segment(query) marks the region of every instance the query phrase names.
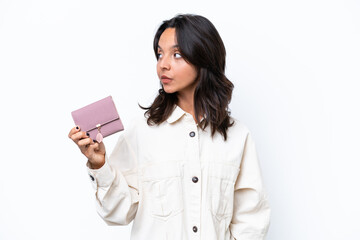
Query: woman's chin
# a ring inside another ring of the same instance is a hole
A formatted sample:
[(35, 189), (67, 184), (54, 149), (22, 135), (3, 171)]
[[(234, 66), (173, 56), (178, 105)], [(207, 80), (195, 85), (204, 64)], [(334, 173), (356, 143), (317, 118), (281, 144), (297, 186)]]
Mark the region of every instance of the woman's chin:
[(177, 92), (175, 90), (171, 88), (163, 87), (164, 91), (168, 94), (171, 94)]

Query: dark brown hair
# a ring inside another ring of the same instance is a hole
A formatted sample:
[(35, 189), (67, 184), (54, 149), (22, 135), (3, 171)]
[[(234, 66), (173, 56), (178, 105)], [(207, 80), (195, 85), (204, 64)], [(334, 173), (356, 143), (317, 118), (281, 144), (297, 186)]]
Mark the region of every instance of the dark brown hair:
[[(194, 108), (196, 120), (200, 127), (203, 131), (209, 123), (211, 127), (211, 136), (213, 137), (216, 131), (223, 135), (225, 142), (227, 138), (227, 129), (232, 126), (234, 122), (230, 123), (230, 112), (227, 105), (231, 102), (232, 91), (234, 86), (230, 80), (224, 75), (226, 51), (222, 40), (218, 32), (214, 26), (209, 20), (202, 16), (190, 14), (180, 14), (171, 19), (163, 21), (156, 33), (154, 39), (153, 46), (156, 57), (158, 60), (158, 44), (161, 34), (168, 28), (175, 28), (177, 43), (181, 54), (184, 59), (196, 67), (198, 73), (197, 84), (194, 94)], [(159, 93), (150, 107), (143, 107), (139, 105), (142, 109), (147, 110), (144, 114), (144, 116), (148, 115), (147, 122), (148, 125), (160, 124), (166, 120), (170, 115), (178, 102), (177, 93), (166, 93), (163, 88), (160, 81), (161, 90), (159, 88)], [(203, 113), (207, 114), (204, 120), (200, 123), (198, 116)]]

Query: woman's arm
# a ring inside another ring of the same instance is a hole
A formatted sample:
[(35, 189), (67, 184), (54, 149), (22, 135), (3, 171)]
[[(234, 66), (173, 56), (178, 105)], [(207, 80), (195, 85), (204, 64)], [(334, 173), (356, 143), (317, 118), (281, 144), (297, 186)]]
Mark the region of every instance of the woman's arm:
[(239, 174), (235, 184), (234, 201), (234, 211), (230, 227), (232, 238), (230, 239), (245, 240), (264, 240), (267, 233), (270, 221), (270, 208), (267, 200), (267, 196), (264, 190), (263, 185), (260, 168), (256, 152), (255, 145), (249, 132), (245, 144)]
[(98, 213), (108, 225), (127, 225), (133, 220), (136, 214), (139, 200), (137, 161), (136, 156), (132, 148), (126, 139), (125, 134), (122, 134), (119, 138), (114, 150), (109, 159), (107, 157), (104, 165), (99, 169), (91, 169), (89, 165), (88, 171), (94, 188), (96, 192), (96, 208)]
[(137, 162), (134, 151), (126, 139), (126, 133), (133, 135), (134, 125), (130, 129), (130, 130), (121, 134), (113, 152), (109, 159), (107, 157), (104, 144), (103, 142), (99, 143), (93, 141), (86, 132), (82, 131), (78, 126), (74, 127), (67, 136), (76, 143), (80, 150), (88, 159), (87, 165), (92, 185), (95, 190), (97, 211), (107, 224), (111, 225), (116, 224), (121, 225), (125, 225), (129, 223), (134, 219), (137, 209), (139, 198), (137, 178)]

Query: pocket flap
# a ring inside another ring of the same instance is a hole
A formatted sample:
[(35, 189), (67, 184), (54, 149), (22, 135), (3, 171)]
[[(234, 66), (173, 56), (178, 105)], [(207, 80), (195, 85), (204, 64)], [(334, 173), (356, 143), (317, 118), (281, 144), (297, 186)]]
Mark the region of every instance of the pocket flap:
[(152, 163), (143, 167), (141, 171), (142, 175), (143, 181), (148, 181), (159, 180), (167, 178), (178, 177), (182, 176), (181, 172), (180, 163), (180, 162), (169, 161), (167, 162), (162, 162)]
[(209, 176), (210, 176), (226, 180), (230, 181), (234, 183), (235, 183), (236, 180), (239, 172), (240, 171), (239, 167), (231, 165), (227, 165), (220, 163), (210, 163), (209, 166)]

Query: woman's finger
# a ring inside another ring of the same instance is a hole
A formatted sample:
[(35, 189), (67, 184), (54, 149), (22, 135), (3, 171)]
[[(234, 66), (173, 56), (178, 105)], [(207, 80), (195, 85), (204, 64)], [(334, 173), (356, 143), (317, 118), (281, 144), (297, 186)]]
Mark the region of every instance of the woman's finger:
[(79, 126), (75, 126), (75, 127), (71, 129), (68, 135), (68, 136), (70, 139), (72, 135), (80, 131), (81, 130)]
[(76, 133), (73, 134), (73, 136), (72, 134), (70, 138), (77, 144), (78, 144), (78, 141), (82, 139), (89, 138), (89, 137), (88, 133), (81, 131)]
[(88, 147), (88, 144), (89, 146), (92, 142), (92, 139), (90, 137), (86, 137), (88, 138), (81, 139), (77, 142), (79, 143), (77, 143), (79, 147)]
[(94, 141), (89, 145), (89, 149), (91, 149), (95, 151), (105, 152), (105, 147), (103, 142), (99, 143), (95, 141)]
[(88, 150), (97, 151), (98, 149), (99, 144), (97, 142), (91, 141), (91, 142), (88, 147), (90, 149)]
[(105, 146), (103, 142), (100, 143), (94, 142), (89, 145), (88, 146), (86, 150), (86, 154), (94, 156), (94, 159), (92, 160), (99, 161), (99, 157), (100, 159), (103, 154), (104, 156), (106, 152), (105, 150)]

